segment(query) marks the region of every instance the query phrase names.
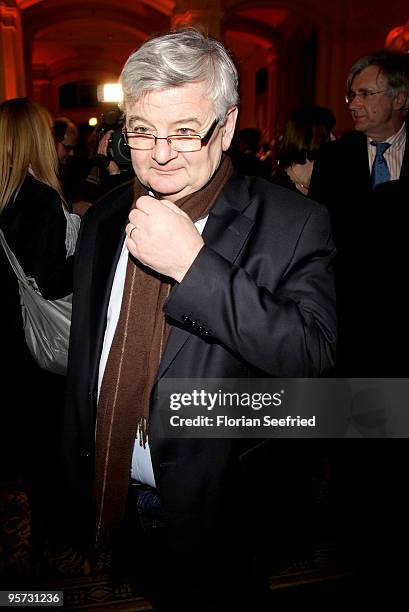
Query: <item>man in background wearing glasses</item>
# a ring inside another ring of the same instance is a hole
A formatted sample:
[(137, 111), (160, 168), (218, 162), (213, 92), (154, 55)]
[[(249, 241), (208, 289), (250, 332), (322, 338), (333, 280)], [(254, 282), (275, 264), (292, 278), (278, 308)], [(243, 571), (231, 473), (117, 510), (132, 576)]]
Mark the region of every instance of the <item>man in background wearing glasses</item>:
[(78, 145), (79, 133), (77, 126), (69, 119), (65, 117), (60, 117), (55, 120), (53, 128), (56, 140), (56, 148), (59, 162), (62, 166), (67, 163), (69, 157), (73, 157), (76, 146)]
[(79, 131), (77, 126), (73, 121), (66, 117), (57, 117), (54, 122), (53, 129), (59, 165), (58, 171), (59, 177), (63, 187), (63, 194), (68, 206), (74, 210), (73, 203), (77, 181), (77, 170), (72, 164), (74, 156), (79, 140)]
[(406, 231), (409, 194), (409, 143), (407, 138), (409, 99), (409, 56), (382, 51), (360, 58), (348, 74), (346, 99), (356, 131), (346, 134), (325, 148), (314, 166), (309, 194), (311, 198), (327, 205), (337, 248), (336, 271), (339, 314), (339, 342), (336, 374), (340, 376), (377, 377), (408, 376), (406, 361), (396, 347), (396, 339), (403, 331), (398, 327), (406, 317), (399, 307), (399, 301), (390, 300), (390, 288), (399, 285), (402, 271), (399, 267), (404, 258), (400, 251), (407, 240), (401, 232)]
[[(409, 151), (407, 115), (409, 106), (409, 56), (383, 51), (361, 58), (353, 66), (348, 77), (346, 99), (356, 131), (346, 134), (323, 150), (321, 158), (315, 162), (309, 196), (327, 205), (330, 213), (338, 253), (335, 266), (336, 273), (338, 316), (338, 356), (334, 376), (359, 378), (407, 378), (409, 374), (408, 348), (409, 334), (407, 303), (401, 296), (402, 287), (406, 286), (409, 215)], [(408, 513), (404, 482), (407, 478), (406, 459), (406, 440), (372, 440), (347, 440), (337, 448), (339, 472), (343, 485), (339, 491), (339, 512), (344, 544), (355, 559), (370, 592), (376, 595), (382, 587), (389, 592), (395, 592), (400, 576), (399, 552), (408, 548), (406, 524)], [(384, 398), (378, 406), (369, 404), (357, 407), (372, 428), (372, 437), (378, 437), (374, 428), (387, 424), (389, 405)]]
[[(257, 609), (254, 553), (266, 539), (271, 526), (265, 522), (285, 517), (285, 500), (297, 509), (297, 485), (288, 483), (288, 499), (274, 491), (275, 470), (286, 471), (286, 460), (268, 463), (268, 447), (256, 439), (170, 439), (162, 436), (158, 400), (158, 382), (164, 379), (291, 377), (318, 376), (333, 365), (335, 345), (334, 291), (331, 264), (334, 255), (327, 210), (311, 201), (264, 181), (235, 174), (226, 152), (232, 140), (238, 113), (237, 71), (226, 49), (218, 42), (190, 28), (151, 39), (128, 58), (121, 75), (126, 123), (124, 133), (137, 179), (111, 193), (85, 215), (77, 250), (64, 445), (72, 512), (84, 524), (90, 515), (99, 543), (109, 534), (121, 532), (129, 554), (121, 550), (122, 559), (158, 610), (207, 611)], [(271, 493), (278, 494), (273, 505), (268, 504)]]

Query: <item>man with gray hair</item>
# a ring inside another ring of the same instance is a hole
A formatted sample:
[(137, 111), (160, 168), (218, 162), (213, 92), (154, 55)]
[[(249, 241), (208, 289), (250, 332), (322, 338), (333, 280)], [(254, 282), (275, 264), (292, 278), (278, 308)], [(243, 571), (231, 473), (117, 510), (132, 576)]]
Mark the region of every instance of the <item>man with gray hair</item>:
[(236, 175), (226, 153), (233, 138), (238, 112), (238, 74), (232, 59), (222, 44), (190, 28), (150, 39), (128, 58), (122, 72), (125, 117), (124, 137), (132, 157), (136, 180), (115, 190), (88, 212), (82, 225), (77, 257), (64, 436), (64, 451), (73, 517), (94, 522), (98, 542), (111, 533), (128, 545), (127, 562), (157, 610), (202, 611), (256, 609), (255, 592), (263, 590), (257, 578), (255, 555), (278, 513), (270, 514), (268, 502), (272, 487), (267, 486), (277, 466), (267, 461), (269, 446), (258, 439), (186, 439), (161, 437), (158, 385), (165, 379), (291, 377), (318, 376), (333, 365), (335, 346), (335, 303), (331, 264), (334, 254), (327, 213), (323, 207), (262, 180)]
[(407, 56), (384, 50), (358, 59), (352, 67), (347, 78), (345, 100), (349, 108), (356, 132), (346, 134), (323, 151), (321, 158), (315, 164), (310, 187), (310, 196), (327, 205), (334, 219), (334, 231), (338, 230), (338, 223), (344, 213), (348, 214), (356, 202), (367, 202), (379, 193), (379, 186), (391, 181), (407, 181), (409, 177), (409, 146), (407, 142), (407, 125), (405, 121), (409, 107), (409, 60)]
[[(346, 99), (356, 131), (344, 135), (323, 149), (321, 157), (315, 161), (309, 195), (329, 208), (337, 251), (336, 272), (338, 315), (338, 354), (334, 376), (368, 379), (406, 379), (409, 373), (407, 354), (409, 339), (407, 304), (399, 294), (407, 279), (407, 231), (409, 220), (409, 150), (407, 114), (409, 106), (409, 56), (396, 54), (384, 50), (358, 59), (350, 71), (346, 85)], [(405, 445), (402, 440), (395, 440), (385, 449), (386, 440), (373, 440), (368, 445), (356, 445), (352, 439), (337, 448), (339, 516), (341, 528), (340, 539), (359, 570), (365, 593), (396, 592), (401, 550), (408, 548), (405, 537), (408, 508), (403, 483), (407, 477)]]
[[(336, 375), (356, 377), (407, 377), (406, 356), (396, 350), (396, 339), (405, 329), (406, 314), (396, 302), (389, 299), (389, 292), (379, 291), (379, 269), (388, 269), (388, 285), (394, 286), (393, 277), (398, 284), (406, 272), (400, 268), (406, 258), (405, 248), (406, 238), (401, 232), (406, 232), (409, 191), (409, 149), (407, 116), (409, 107), (409, 56), (384, 50), (358, 59), (352, 67), (346, 82), (346, 99), (355, 128), (324, 148), (315, 162), (308, 195), (328, 207), (337, 251), (336, 273), (339, 314), (339, 343)], [(397, 333), (391, 333), (391, 324)]]

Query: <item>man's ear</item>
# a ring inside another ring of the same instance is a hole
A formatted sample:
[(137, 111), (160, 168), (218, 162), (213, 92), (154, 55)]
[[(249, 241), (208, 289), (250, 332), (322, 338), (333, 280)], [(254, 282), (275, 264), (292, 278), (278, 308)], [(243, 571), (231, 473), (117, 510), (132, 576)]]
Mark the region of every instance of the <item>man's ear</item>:
[(400, 92), (394, 97), (393, 102), (393, 110), (401, 111), (408, 107), (409, 101), (408, 95), (403, 92)]
[(227, 151), (230, 145), (233, 138), (236, 124), (238, 115), (238, 111), (237, 107), (234, 107), (228, 111), (226, 119), (224, 124), (222, 127), (222, 147), (223, 151)]

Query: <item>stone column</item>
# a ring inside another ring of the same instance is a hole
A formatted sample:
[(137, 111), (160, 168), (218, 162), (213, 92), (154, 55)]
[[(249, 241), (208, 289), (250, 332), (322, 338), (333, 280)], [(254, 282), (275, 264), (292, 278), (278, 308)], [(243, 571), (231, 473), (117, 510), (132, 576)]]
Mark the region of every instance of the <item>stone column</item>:
[(21, 18), (21, 14), (15, 0), (0, 1), (0, 100), (23, 96), (26, 94), (26, 90), (23, 51), (23, 42)]
[(222, 15), (221, 0), (176, 0), (174, 10), (171, 19), (171, 25), (172, 29), (188, 26), (197, 27), (216, 39), (221, 39), (221, 19)]

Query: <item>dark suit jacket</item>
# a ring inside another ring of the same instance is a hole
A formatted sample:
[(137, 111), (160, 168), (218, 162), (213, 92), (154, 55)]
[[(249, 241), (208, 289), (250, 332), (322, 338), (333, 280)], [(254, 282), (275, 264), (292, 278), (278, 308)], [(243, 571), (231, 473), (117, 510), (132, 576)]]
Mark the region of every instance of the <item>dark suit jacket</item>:
[[(371, 188), (366, 135), (360, 132), (352, 132), (346, 134), (336, 141), (330, 143), (324, 148), (315, 162), (310, 184), (309, 197), (327, 206), (330, 213), (331, 221), (334, 237), (338, 251), (342, 252), (350, 243), (350, 237), (354, 235), (354, 228), (358, 222), (360, 232), (365, 223), (370, 223), (373, 215), (378, 214), (378, 210), (374, 211), (373, 205), (376, 204), (377, 209), (391, 204), (388, 189), (389, 185), (380, 185), (373, 192)], [(399, 181), (392, 181), (393, 189), (399, 188), (405, 189), (409, 180), (409, 143), (407, 139)]]
[(409, 141), (407, 141), (399, 180), (387, 182), (371, 190), (366, 136), (358, 131), (345, 135), (325, 148), (315, 162), (309, 194), (311, 198), (327, 206), (330, 215), (334, 238), (338, 253), (335, 264), (337, 291), (339, 338), (337, 368), (333, 375), (359, 377), (407, 377), (406, 357), (401, 349), (409, 338), (407, 319), (401, 300), (397, 299), (402, 280), (406, 274), (406, 241), (405, 232), (408, 225), (409, 210), (407, 204), (409, 200)]
[[(296, 377), (318, 376), (333, 364), (335, 345), (335, 302), (331, 264), (334, 254), (327, 212), (324, 207), (263, 180), (234, 175), (227, 183), (210, 214), (203, 235), (205, 244), (181, 283), (173, 288), (164, 309), (172, 328), (158, 372), (157, 382), (163, 378)], [(264, 488), (256, 485), (273, 477), (274, 465), (263, 463), (267, 474), (255, 469), (259, 458), (266, 458), (266, 447), (258, 440), (193, 439), (177, 440), (160, 438), (155, 384), (151, 398), (149, 441), (155, 477), (169, 529), (171, 545), (187, 559), (211, 549), (224, 550), (223, 542), (237, 540), (237, 524), (258, 526), (260, 514), (266, 511), (262, 501)], [(70, 495), (83, 511), (92, 490), (97, 377), (111, 287), (124, 236), (124, 229), (132, 199), (132, 184), (118, 189), (88, 212), (83, 220), (76, 260), (72, 329), (68, 375), (68, 392), (64, 436), (64, 453), (70, 481), (75, 492)], [(258, 495), (254, 505), (243, 490), (250, 469)]]
[[(409, 222), (409, 141), (407, 141), (399, 180), (383, 183), (371, 192), (366, 136), (355, 131), (330, 144), (315, 163), (309, 196), (327, 205), (330, 214), (337, 250), (336, 268), (338, 316), (338, 360), (334, 376), (365, 378), (405, 378), (409, 375), (408, 358), (409, 332), (407, 302), (403, 297), (407, 280), (407, 233)], [(399, 579), (401, 550), (407, 549), (406, 525), (408, 510), (405, 493), (407, 443), (405, 439), (373, 440), (341, 440), (334, 444), (338, 482), (336, 493), (337, 522), (341, 529), (340, 543), (360, 573), (363, 593), (377, 593), (377, 588), (395, 592)]]

